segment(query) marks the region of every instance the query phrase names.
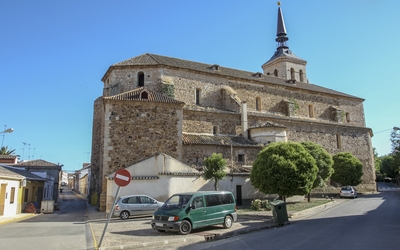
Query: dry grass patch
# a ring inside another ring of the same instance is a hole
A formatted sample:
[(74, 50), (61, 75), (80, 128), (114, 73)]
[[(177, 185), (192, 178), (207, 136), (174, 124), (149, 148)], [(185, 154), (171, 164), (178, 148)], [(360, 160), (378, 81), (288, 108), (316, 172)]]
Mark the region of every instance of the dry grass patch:
[[(329, 199), (320, 199), (312, 198), (310, 202), (308, 202), (306, 198), (302, 201), (296, 202), (287, 202), (286, 205), (286, 210), (291, 213), (296, 212), (303, 211), (307, 209), (326, 204), (330, 202), (333, 202)], [(243, 214), (253, 212), (253, 213), (262, 212), (266, 212), (266, 210), (261, 208), (259, 211), (252, 210), (250, 206), (240, 206), (242, 207), (238, 207), (238, 212), (239, 214)]]

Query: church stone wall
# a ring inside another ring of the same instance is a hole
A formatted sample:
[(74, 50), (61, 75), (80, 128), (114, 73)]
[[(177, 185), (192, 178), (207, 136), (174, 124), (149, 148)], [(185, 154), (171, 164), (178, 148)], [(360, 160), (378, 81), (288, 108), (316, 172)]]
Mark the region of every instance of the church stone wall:
[[(251, 166), (257, 155), (263, 147), (261, 146), (237, 147), (233, 147), (231, 152), (231, 146), (229, 145), (184, 145), (183, 150), (183, 163), (192, 166), (203, 166), (204, 159), (212, 155), (212, 153), (221, 153), (227, 161), (227, 166), (232, 166), (232, 159), (233, 161), (233, 166), (236, 167), (244, 165)], [(244, 162), (238, 162), (238, 154), (245, 155)]]
[[(287, 107), (285, 101), (290, 101), (294, 102), (296, 106), (295, 117), (333, 123), (337, 123), (334, 112), (336, 108), (343, 111), (343, 116), (348, 113), (348, 120), (342, 118), (340, 123), (355, 126), (365, 126), (365, 118), (361, 99), (338, 96), (317, 94), (309, 91), (296, 89), (289, 82), (286, 87), (276, 86), (263, 83), (248, 82), (237, 79), (227, 79), (220, 76), (210, 75), (203, 73), (196, 73), (186, 70), (182, 71), (173, 69), (163, 68), (141, 68), (116, 69), (109, 76), (110, 80), (108, 84), (106, 79), (105, 86), (110, 88), (110, 94), (117, 94), (137, 88), (137, 74), (142, 71), (145, 75), (145, 87), (151, 90), (161, 92), (163, 82), (174, 85), (174, 98), (184, 102), (188, 105), (196, 104), (196, 89), (200, 90), (200, 106), (220, 108), (218, 109), (224, 109), (223, 97), (227, 98), (222, 91), (224, 87), (229, 86), (235, 91), (239, 100), (247, 102), (249, 111), (256, 111), (256, 98), (261, 97), (261, 111), (257, 112), (283, 116), (287, 116)], [(314, 111), (313, 117), (310, 117), (310, 104)]]
[(237, 135), (241, 133), (241, 130), (235, 130), (241, 126), (240, 115), (238, 114), (227, 114), (215, 112), (209, 112), (205, 113), (201, 111), (194, 111), (184, 110), (183, 129), (184, 132), (193, 133), (204, 133), (213, 134), (213, 126), (218, 126), (218, 134), (224, 134)]
[(94, 107), (93, 121), (92, 132), (92, 143), (91, 166), (91, 177), (90, 188), (91, 192), (99, 192), (101, 187), (102, 177), (101, 179), (102, 173), (102, 160), (103, 154), (102, 150), (103, 146), (103, 137), (102, 137), (104, 129), (104, 124), (103, 117), (104, 119), (103, 106), (103, 102), (102, 97), (100, 97), (94, 101)]
[(164, 153), (173, 157), (179, 160), (182, 158), (182, 141), (181, 137), (182, 121), (182, 108), (180, 104), (164, 103), (141, 102), (129, 101), (112, 101), (108, 100), (106, 106), (105, 118), (106, 120), (106, 130), (110, 132), (105, 134), (104, 156), (106, 160), (104, 164), (104, 176), (112, 173), (119, 169), (127, 167), (151, 157), (157, 153)]

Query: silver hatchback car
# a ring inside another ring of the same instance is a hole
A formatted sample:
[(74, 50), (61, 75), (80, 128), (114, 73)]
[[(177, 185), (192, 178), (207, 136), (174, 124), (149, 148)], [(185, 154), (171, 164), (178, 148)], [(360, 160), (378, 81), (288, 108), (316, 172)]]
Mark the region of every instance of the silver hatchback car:
[(114, 212), (112, 216), (119, 217), (123, 220), (127, 219), (131, 216), (142, 216), (147, 215), (151, 216), (156, 210), (164, 204), (163, 202), (160, 202), (153, 198), (146, 195), (129, 195), (127, 196), (122, 196), (118, 198), (116, 202)]
[(347, 197), (353, 198), (353, 199), (358, 197), (358, 195), (357, 191), (354, 187), (350, 186), (343, 186), (340, 191), (340, 198)]

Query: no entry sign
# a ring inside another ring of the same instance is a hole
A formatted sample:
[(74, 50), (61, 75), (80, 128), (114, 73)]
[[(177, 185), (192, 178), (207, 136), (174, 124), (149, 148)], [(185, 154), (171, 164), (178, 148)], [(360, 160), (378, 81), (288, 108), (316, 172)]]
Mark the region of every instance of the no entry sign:
[(131, 179), (131, 175), (129, 171), (125, 169), (121, 169), (117, 171), (114, 176), (114, 180), (117, 185), (121, 187), (127, 186), (130, 183)]

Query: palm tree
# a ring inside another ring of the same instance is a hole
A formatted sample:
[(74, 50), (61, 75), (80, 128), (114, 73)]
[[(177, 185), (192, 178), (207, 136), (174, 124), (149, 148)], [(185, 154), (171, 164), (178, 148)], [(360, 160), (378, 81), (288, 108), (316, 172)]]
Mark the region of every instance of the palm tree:
[(8, 149), (8, 147), (6, 146), (2, 146), (0, 149), (0, 155), (12, 155), (15, 151), (15, 149)]

